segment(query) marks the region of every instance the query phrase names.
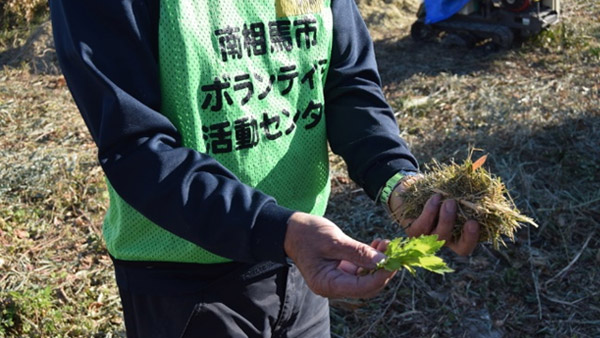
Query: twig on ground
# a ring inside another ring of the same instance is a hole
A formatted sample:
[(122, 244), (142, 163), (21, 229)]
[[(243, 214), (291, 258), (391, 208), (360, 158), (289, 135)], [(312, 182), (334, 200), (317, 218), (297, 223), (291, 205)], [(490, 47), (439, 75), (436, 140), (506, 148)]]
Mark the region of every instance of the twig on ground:
[(580, 257), (583, 252), (587, 247), (588, 244), (595, 234), (594, 230), (588, 237), (580, 250), (567, 266), (564, 268), (558, 273), (553, 277), (548, 280), (544, 283), (546, 287), (547, 286), (557, 279), (559, 278), (571, 268)]
[(588, 296), (583, 297), (571, 302), (566, 301), (550, 297), (543, 294), (542, 295), (544, 298), (550, 301), (558, 304), (570, 306), (574, 306), (578, 303), (582, 301), (591, 297), (593, 297), (600, 294), (600, 293), (595, 293)]
[(538, 277), (534, 271), (532, 262), (531, 245), (531, 236), (530, 229), (528, 226), (527, 231), (528, 249), (529, 259), (529, 263), (530, 271), (532, 278), (537, 301), (538, 309), (538, 317), (541, 321), (543, 315), (539, 289), (539, 284)]

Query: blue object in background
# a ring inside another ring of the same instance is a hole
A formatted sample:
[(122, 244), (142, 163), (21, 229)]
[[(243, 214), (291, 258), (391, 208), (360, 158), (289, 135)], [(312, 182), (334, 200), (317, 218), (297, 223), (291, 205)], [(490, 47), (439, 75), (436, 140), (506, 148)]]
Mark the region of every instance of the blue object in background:
[(470, 0), (424, 0), (425, 10), (426, 14), (425, 21), (426, 24), (430, 24), (438, 22), (446, 19), (450, 17), (455, 14), (463, 8)]

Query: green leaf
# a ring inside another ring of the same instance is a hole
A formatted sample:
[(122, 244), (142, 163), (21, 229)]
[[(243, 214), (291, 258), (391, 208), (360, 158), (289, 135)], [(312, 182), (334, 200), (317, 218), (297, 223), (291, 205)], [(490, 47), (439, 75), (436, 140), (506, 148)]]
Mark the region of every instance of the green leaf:
[(441, 257), (433, 256), (428, 256), (420, 258), (420, 267), (429, 271), (441, 274), (454, 272), (454, 270), (448, 267), (446, 263), (445, 263)]
[(396, 238), (390, 242), (385, 253), (386, 259), (379, 263), (377, 267), (379, 269), (383, 268), (389, 271), (394, 271), (403, 268), (407, 269), (410, 273), (414, 274), (416, 267), (422, 268), (435, 273), (443, 274), (447, 272), (453, 272), (454, 270), (448, 267), (442, 258), (434, 255), (446, 242), (442, 240), (438, 241), (438, 236), (434, 235), (422, 236), (418, 237), (410, 238)]

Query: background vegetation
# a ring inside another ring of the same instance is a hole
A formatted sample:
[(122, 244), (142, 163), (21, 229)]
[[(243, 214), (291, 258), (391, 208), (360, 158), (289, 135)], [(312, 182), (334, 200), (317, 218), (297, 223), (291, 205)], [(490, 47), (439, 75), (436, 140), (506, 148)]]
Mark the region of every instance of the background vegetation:
[[(387, 97), (397, 113), (401, 133), (424, 166), (434, 158), (441, 162), (464, 159), (471, 144), (489, 153), (487, 168), (504, 180), (521, 211), (534, 218), (541, 227), (521, 229), (515, 241), (497, 251), (487, 244), (481, 244), (470, 258), (459, 258), (446, 251), (442, 253), (456, 272), (442, 277), (420, 271), (416, 276), (400, 273), (380, 296), (371, 300), (332, 300), (332, 324), (335, 337), (600, 337), (600, 147), (600, 2), (593, 0), (564, 1), (561, 24), (509, 50), (494, 51), (483, 45), (472, 49), (456, 46), (448, 37), (429, 43), (416, 43), (409, 38), (409, 28), (414, 20), (419, 0), (360, 0), (359, 5), (375, 41), (378, 60)], [(58, 70), (44, 0), (0, 0), (0, 235), (0, 337), (123, 337), (123, 325), (111, 265), (101, 238), (101, 221), (107, 206), (107, 197), (94, 146)], [(348, 178), (342, 161), (331, 155), (333, 196), (326, 215), (355, 237), (367, 242), (376, 237), (395, 237), (402, 234), (379, 207), (374, 205)]]
[(20, 26), (32, 24), (36, 19), (39, 19), (45, 17), (47, 13), (47, 1), (41, 0), (0, 0), (0, 17), (2, 25), (1, 29), (13, 29)]

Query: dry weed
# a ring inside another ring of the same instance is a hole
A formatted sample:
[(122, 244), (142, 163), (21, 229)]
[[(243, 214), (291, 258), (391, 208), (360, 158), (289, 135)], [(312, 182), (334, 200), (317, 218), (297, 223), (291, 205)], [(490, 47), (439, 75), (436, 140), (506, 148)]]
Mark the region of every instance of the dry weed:
[(97, 164), (95, 148), (65, 86), (62, 76), (38, 76), (30, 74), (28, 69), (13, 70), (5, 68), (0, 75), (0, 158), (0, 258), (0, 336), (14, 337), (29, 336), (36, 337), (114, 335), (121, 332), (122, 319), (118, 309), (120, 305), (113, 278), (111, 263), (101, 240), (100, 225), (106, 206), (106, 200), (103, 176)]
[(492, 242), (494, 249), (499, 249), (499, 244), (506, 245), (502, 237), (506, 237), (513, 241), (515, 232), (524, 224), (537, 225), (532, 219), (520, 213), (501, 179), (487, 171), (483, 165), (488, 155), (481, 156), (476, 162), (471, 161), (472, 151), (462, 164), (455, 163), (445, 164), (435, 162), (428, 167), (423, 178), (415, 181), (407, 187), (400, 195), (403, 201), (402, 210), (393, 211), (393, 218), (397, 219), (399, 224), (403, 224), (403, 220), (416, 219), (420, 214), (429, 198), (434, 194), (440, 194), (443, 199), (454, 199), (457, 203), (457, 215), (456, 224), (453, 231), (453, 240), (458, 241), (462, 232), (463, 225), (469, 220), (476, 220), (481, 227), (480, 242)]

